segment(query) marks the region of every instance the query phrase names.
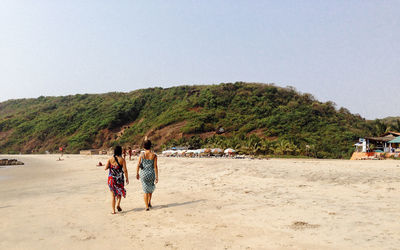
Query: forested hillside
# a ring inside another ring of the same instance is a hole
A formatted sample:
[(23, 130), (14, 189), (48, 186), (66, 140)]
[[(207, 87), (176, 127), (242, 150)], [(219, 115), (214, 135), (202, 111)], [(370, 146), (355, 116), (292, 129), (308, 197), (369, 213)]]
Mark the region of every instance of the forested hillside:
[(234, 148), (244, 153), (255, 154), (305, 156), (324, 158), (346, 158), (350, 156), (355, 141), (361, 136), (379, 134), (377, 123), (368, 122), (358, 115), (354, 115), (344, 108), (336, 109), (332, 102), (321, 103), (309, 94), (301, 94), (290, 88), (282, 88), (271, 85), (238, 82), (217, 85), (183, 86), (168, 88), (153, 88), (137, 90), (127, 93), (89, 94), (58, 97), (41, 97), (34, 99), (9, 100), (0, 104), (0, 153), (23, 153), (51, 151), (57, 150), (59, 146), (65, 146), (68, 153), (75, 153), (82, 149), (93, 148), (106, 148), (119, 144), (127, 146), (140, 145), (146, 135), (153, 140), (157, 149), (173, 146)]

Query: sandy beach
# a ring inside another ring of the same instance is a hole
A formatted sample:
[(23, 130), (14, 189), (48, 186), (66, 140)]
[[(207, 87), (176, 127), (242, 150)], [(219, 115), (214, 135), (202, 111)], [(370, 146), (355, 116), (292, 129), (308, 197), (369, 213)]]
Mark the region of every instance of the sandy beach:
[(141, 184), (135, 178), (136, 161), (127, 161), (131, 184), (127, 185), (127, 198), (122, 200), (123, 212), (111, 216), (110, 195), (106, 182), (107, 174), (103, 167), (95, 167), (99, 161), (106, 162), (107, 156), (64, 155), (64, 161), (56, 161), (59, 155), (1, 155), (0, 158), (14, 158), (23, 161), (26, 165), (0, 169), (0, 210), (1, 214), (0, 233), (0, 249), (221, 249), (400, 249), (400, 161), (389, 160), (384, 161), (307, 160), (297, 159), (273, 160), (159, 158), (160, 181), (154, 194), (152, 211), (144, 211)]

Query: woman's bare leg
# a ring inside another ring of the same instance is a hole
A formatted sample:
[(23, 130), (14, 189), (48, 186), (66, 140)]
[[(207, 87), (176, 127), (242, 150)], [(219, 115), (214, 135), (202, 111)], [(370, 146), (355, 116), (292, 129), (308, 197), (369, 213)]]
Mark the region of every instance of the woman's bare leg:
[(149, 207), (152, 207), (151, 204), (152, 193), (149, 193), (149, 196), (148, 201)]
[(147, 210), (148, 208), (148, 193), (145, 193), (144, 196), (144, 200), (146, 208)]
[[(115, 198), (117, 198), (117, 208), (119, 208), (120, 208), (121, 196), (119, 195)], [(120, 209), (118, 209), (118, 210), (119, 210)]]
[(113, 212), (111, 213), (115, 214), (116, 213), (115, 210), (115, 196), (113, 192), (111, 190), (112, 203), (111, 201), (112, 209)]

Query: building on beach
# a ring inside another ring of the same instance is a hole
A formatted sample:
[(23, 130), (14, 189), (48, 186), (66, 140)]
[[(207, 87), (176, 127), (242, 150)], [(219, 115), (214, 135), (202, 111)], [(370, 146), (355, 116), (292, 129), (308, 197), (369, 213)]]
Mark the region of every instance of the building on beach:
[(389, 152), (392, 153), (400, 153), (400, 136), (399, 136), (394, 139), (388, 142), (389, 144)]
[(390, 131), (378, 137), (370, 137), (360, 138), (358, 143), (355, 144), (355, 151), (351, 159), (377, 158), (388, 157), (399, 157), (400, 149), (400, 133), (398, 132)]
[(387, 153), (391, 152), (390, 148), (390, 144), (389, 142), (400, 136), (400, 133), (391, 131), (390, 132), (386, 132), (386, 133), (379, 137), (366, 137), (365, 140), (366, 140), (367, 152), (371, 152), (380, 151)]
[(98, 155), (100, 151), (101, 150), (95, 149), (89, 149), (85, 150), (81, 150), (80, 153), (82, 155)]

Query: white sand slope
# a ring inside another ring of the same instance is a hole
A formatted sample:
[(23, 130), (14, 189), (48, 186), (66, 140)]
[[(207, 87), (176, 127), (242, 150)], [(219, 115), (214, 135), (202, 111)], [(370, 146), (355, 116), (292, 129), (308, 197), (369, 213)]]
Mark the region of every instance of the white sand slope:
[(122, 201), (123, 212), (111, 216), (110, 195), (106, 182), (107, 174), (103, 167), (94, 166), (101, 160), (104, 164), (107, 157), (70, 155), (64, 156), (65, 161), (56, 161), (57, 155), (24, 155), (12, 157), (25, 162), (24, 166), (9, 168), (0, 168), (0, 249), (182, 249), (400, 249), (400, 161), (278, 160), (181, 159), (159, 157), (160, 181), (154, 194), (153, 203), (154, 209), (148, 212), (144, 211), (140, 182), (135, 179), (135, 162), (128, 162), (131, 184), (127, 186), (127, 198)]

